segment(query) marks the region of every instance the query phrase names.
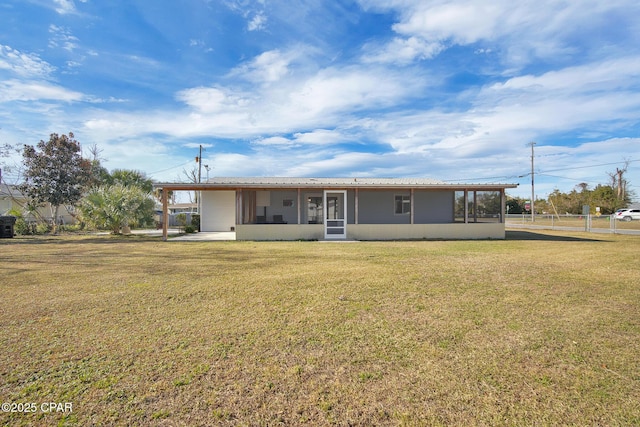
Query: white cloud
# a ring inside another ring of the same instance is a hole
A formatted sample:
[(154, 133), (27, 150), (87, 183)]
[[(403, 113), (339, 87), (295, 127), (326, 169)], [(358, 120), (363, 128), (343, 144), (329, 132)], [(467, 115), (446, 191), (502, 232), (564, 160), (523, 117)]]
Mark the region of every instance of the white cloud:
[(272, 137), (264, 138), (259, 138), (253, 141), (252, 140), (252, 144), (259, 146), (279, 146), (279, 147), (292, 145), (293, 142), (288, 138), (277, 136)]
[[(56, 12), (60, 14), (71, 14), (76, 13), (76, 8), (75, 4), (73, 0), (54, 0), (55, 8)], [(81, 2), (86, 2), (85, 0), (81, 0)]]
[(239, 67), (232, 71), (231, 75), (241, 77), (256, 83), (271, 83), (279, 80), (286, 76), (289, 72), (289, 64), (296, 58), (298, 54), (295, 50), (291, 50), (284, 53), (279, 50), (271, 50), (260, 54), (251, 61)]
[(266, 27), (267, 18), (265, 14), (261, 12), (254, 15), (254, 16), (249, 22), (247, 28), (249, 31), (253, 31), (262, 30)]
[(0, 45), (0, 70), (7, 70), (16, 75), (22, 77), (47, 77), (55, 71), (55, 67), (43, 60), (36, 54), (23, 53), (8, 46)]
[(369, 44), (364, 47), (364, 53), (363, 60), (366, 64), (371, 62), (407, 64), (417, 60), (423, 60), (433, 58), (444, 49), (444, 45), (440, 42), (430, 42), (418, 37), (411, 36), (405, 39), (397, 37), (387, 44), (382, 46)]
[(29, 81), (8, 80), (0, 83), (0, 102), (19, 101), (39, 101), (43, 100), (52, 101), (59, 101), (68, 102), (85, 100), (85, 95), (47, 82)]
[[(458, 0), (454, 1), (432, 0), (358, 0), (365, 9), (392, 11), (398, 14), (398, 20), (392, 27), (399, 37), (391, 41), (383, 51), (393, 54), (394, 48), (400, 48), (412, 39), (431, 47), (433, 54), (437, 53), (433, 46), (469, 45), (480, 42), (495, 43), (501, 49), (491, 49), (502, 53), (504, 62), (518, 67), (531, 61), (532, 57), (548, 58), (553, 56), (575, 54), (581, 44), (596, 43), (599, 47), (604, 41), (597, 37), (592, 40), (583, 36), (591, 30), (596, 34), (606, 34), (614, 16), (617, 21), (631, 20), (640, 13), (640, 3), (628, 0), (615, 0), (604, 2), (597, 0), (585, 0), (578, 2), (558, 2), (554, 0), (525, 0), (521, 1), (503, 0), (486, 1), (476, 0)], [(622, 36), (637, 40), (637, 25), (629, 25), (628, 33)], [(410, 55), (397, 53), (400, 58), (410, 58)], [(430, 56), (414, 55), (417, 60)], [(626, 26), (620, 25), (616, 30), (621, 31)], [(577, 34), (581, 43), (575, 43)]]
[(424, 82), (417, 76), (401, 75), (388, 70), (382, 69), (358, 67), (347, 67), (345, 68), (329, 68), (322, 70), (308, 79), (290, 95), (291, 108), (296, 110), (299, 116), (309, 116), (320, 117), (324, 114), (333, 114), (347, 111), (354, 112), (358, 110), (374, 109), (393, 104), (405, 99), (423, 88)]
[(311, 145), (317, 145), (321, 146), (335, 144), (345, 142), (351, 140), (353, 137), (346, 136), (341, 132), (333, 130), (319, 129), (308, 132), (302, 132), (294, 134), (295, 141), (300, 144)]
[(49, 48), (61, 48), (70, 52), (74, 51), (78, 46), (78, 38), (72, 35), (70, 29), (51, 24), (49, 27), (49, 33), (52, 35), (50, 39), (48, 44)]
[(229, 96), (222, 89), (210, 87), (211, 88), (201, 87), (183, 90), (176, 95), (176, 99), (185, 103), (200, 112), (207, 113), (217, 112), (231, 104)]

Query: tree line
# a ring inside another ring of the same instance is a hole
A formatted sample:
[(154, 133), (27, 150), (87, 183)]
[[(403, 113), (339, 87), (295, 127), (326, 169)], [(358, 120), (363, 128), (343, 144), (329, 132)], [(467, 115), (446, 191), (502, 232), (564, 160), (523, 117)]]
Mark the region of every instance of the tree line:
[[(568, 214), (579, 215), (583, 213), (583, 206), (589, 205), (591, 214), (595, 214), (598, 207), (601, 215), (611, 215), (619, 209), (627, 207), (635, 196), (634, 192), (629, 189), (630, 185), (625, 176), (628, 166), (628, 162), (621, 168), (616, 168), (616, 172), (608, 174), (611, 182), (604, 184), (597, 184), (593, 189), (586, 183), (577, 184), (570, 192), (562, 192), (556, 189), (545, 199), (535, 199), (535, 213), (547, 213), (557, 215), (563, 215)], [(508, 198), (507, 203), (508, 214), (530, 213), (530, 204), (528, 199), (516, 198)]]
[[(39, 206), (49, 204), (53, 220), (50, 225), (52, 234), (57, 232), (60, 206), (74, 206), (73, 213), (81, 227), (89, 227), (109, 230), (116, 235), (131, 227), (146, 227), (154, 224), (155, 200), (152, 181), (141, 172), (133, 170), (117, 169), (110, 172), (100, 164), (98, 147), (92, 146), (93, 158), (83, 158), (80, 144), (71, 132), (67, 135), (51, 134), (48, 141), (41, 140), (36, 146), (26, 145), (22, 148), (23, 180), (16, 188), (28, 199), (22, 211), (14, 209), (11, 213), (21, 219), (24, 214), (36, 212)], [(5, 156), (9, 148), (5, 145)]]

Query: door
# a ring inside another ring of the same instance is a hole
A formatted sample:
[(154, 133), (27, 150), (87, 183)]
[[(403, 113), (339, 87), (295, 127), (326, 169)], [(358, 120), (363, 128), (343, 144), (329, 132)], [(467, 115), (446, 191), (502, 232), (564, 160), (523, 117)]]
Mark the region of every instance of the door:
[(324, 209), (325, 239), (346, 239), (346, 229), (347, 223), (346, 216), (347, 208), (347, 192), (343, 190), (337, 191), (330, 191), (326, 190), (324, 193)]

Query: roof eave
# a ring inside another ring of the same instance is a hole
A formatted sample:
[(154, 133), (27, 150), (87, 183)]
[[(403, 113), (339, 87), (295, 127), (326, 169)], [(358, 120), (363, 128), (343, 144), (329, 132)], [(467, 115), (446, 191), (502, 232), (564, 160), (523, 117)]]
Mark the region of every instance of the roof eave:
[(369, 189), (397, 189), (454, 190), (476, 189), (477, 190), (496, 190), (512, 188), (517, 188), (519, 184), (408, 184), (371, 184), (359, 183), (347, 184), (341, 183), (329, 184), (331, 183), (317, 184), (297, 183), (293, 184), (283, 183), (276, 184), (246, 183), (203, 183), (199, 184), (189, 183), (155, 183), (154, 187), (160, 189), (166, 189), (170, 191), (198, 191), (231, 190), (245, 189), (260, 190), (285, 189), (356, 189), (360, 188)]

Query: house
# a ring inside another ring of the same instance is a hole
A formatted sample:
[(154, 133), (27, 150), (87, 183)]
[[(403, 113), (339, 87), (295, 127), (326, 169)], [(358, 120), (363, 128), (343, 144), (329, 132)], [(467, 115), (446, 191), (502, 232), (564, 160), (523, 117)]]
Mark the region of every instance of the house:
[[(23, 213), (24, 221), (31, 222), (46, 221), (44, 222), (53, 223), (53, 214), (49, 202), (39, 206), (34, 210), (27, 209), (28, 204), (28, 200), (27, 196), (20, 192), (15, 185), (0, 184), (0, 215), (6, 215), (11, 209), (16, 209)], [(59, 224), (73, 224), (76, 222), (74, 206), (60, 206), (57, 220)]]
[[(186, 224), (191, 224), (192, 219), (198, 212), (198, 203), (175, 203), (168, 205), (168, 225), (173, 227), (182, 225), (178, 219), (178, 215), (184, 214), (185, 218)], [(158, 224), (162, 224), (163, 222), (162, 207), (156, 204), (155, 215), (155, 219)]]
[[(406, 178), (221, 178), (212, 178), (203, 184), (173, 183), (158, 183), (154, 187), (163, 189), (163, 196), (170, 191), (201, 191), (201, 231), (235, 231), (237, 240), (324, 240), (467, 239), (505, 239), (505, 189), (517, 187), (517, 184), (452, 184), (428, 179)], [(163, 225), (167, 223), (168, 205), (166, 196), (163, 200)], [(163, 226), (163, 237), (167, 239), (167, 227)]]

